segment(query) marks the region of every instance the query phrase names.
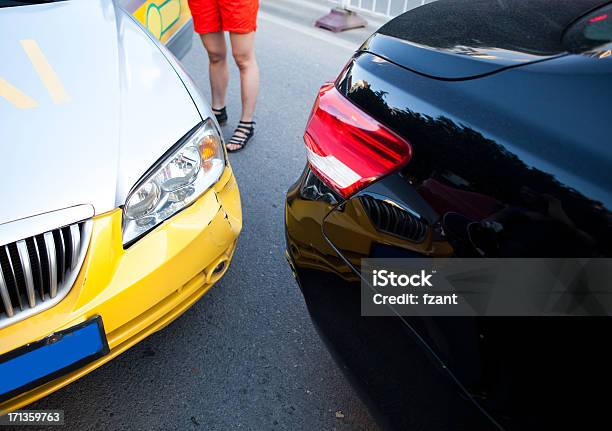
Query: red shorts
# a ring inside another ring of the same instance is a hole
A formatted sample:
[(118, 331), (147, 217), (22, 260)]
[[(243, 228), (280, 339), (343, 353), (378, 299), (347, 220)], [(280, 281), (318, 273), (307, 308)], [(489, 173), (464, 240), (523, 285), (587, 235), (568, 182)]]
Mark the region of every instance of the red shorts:
[(256, 30), (256, 23), (259, 1), (257, 0), (188, 0), (189, 5), (193, 19), (195, 31), (200, 34), (225, 31), (237, 33), (249, 33)]

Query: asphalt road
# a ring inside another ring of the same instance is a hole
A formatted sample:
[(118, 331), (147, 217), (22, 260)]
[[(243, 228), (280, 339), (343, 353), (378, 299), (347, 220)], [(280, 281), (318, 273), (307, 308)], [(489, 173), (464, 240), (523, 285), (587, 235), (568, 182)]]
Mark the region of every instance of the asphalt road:
[[(309, 15), (277, 0), (263, 1), (257, 36), (257, 52), (261, 70), (261, 91), (256, 118), (257, 134), (244, 151), (230, 156), (238, 180), (242, 198), (244, 227), (231, 267), (223, 279), (189, 311), (170, 325), (96, 371), (30, 407), (37, 409), (65, 409), (66, 430), (102, 429), (253, 430), (318, 430), (377, 429), (372, 420), (315, 332), (300, 294), (284, 258), (283, 207), (285, 192), (304, 167), (305, 157), (301, 136), (317, 90), (322, 83), (335, 77), (367, 30), (338, 37), (310, 27)], [(207, 61), (198, 39), (194, 37), (194, 46), (183, 62), (204, 93), (208, 96)], [(230, 121), (224, 132), (228, 139), (238, 119), (240, 103), (238, 73), (233, 66), (228, 101)], [(316, 7), (310, 11), (313, 17), (317, 15)]]

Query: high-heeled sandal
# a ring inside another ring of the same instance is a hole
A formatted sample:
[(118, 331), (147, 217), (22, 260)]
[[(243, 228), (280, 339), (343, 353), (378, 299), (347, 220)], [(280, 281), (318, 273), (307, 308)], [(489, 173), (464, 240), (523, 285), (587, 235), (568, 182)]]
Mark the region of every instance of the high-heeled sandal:
[(220, 126), (222, 126), (227, 123), (228, 119), (227, 110), (226, 112), (226, 107), (222, 107), (224, 108), (218, 109), (212, 108), (212, 111), (215, 116), (217, 121)]
[[(240, 121), (232, 137), (226, 146), (228, 152), (236, 152), (242, 150), (253, 136), (255, 131), (254, 126), (256, 123), (253, 121), (245, 122), (247, 121)], [(237, 147), (233, 149), (228, 148), (229, 145)]]

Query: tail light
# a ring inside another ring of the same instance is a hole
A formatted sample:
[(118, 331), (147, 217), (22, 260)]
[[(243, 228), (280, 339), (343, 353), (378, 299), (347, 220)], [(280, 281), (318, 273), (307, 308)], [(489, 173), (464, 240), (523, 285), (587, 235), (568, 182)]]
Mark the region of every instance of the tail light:
[(411, 158), (411, 146), (407, 141), (361, 110), (342, 95), (333, 84), (329, 83), (321, 87), (305, 131), (304, 139), (308, 152), (308, 162), (312, 170), (333, 189), (346, 199), (368, 185), (405, 165)]

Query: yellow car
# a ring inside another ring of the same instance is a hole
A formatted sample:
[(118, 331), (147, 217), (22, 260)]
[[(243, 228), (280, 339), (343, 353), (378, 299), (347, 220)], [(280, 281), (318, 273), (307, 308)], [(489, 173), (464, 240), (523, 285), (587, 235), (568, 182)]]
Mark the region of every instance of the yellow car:
[[(243, 223), (239, 191), (227, 157), (219, 128), (209, 107), (173, 55), (144, 25), (146, 16), (119, 6), (115, 1), (74, 0), (31, 4), (21, 1), (0, 1), (0, 51), (12, 61), (0, 63), (0, 166), (2, 173), (0, 220), (0, 415), (20, 408), (82, 377), (178, 317), (203, 295), (227, 270)], [(165, 34), (180, 34), (182, 25), (170, 30), (176, 23), (191, 23), (169, 2), (145, 2), (156, 11), (175, 18), (155, 25)]]
[(181, 59), (191, 46), (193, 33), (193, 27), (192, 20), (187, 0), (120, 0), (120, 3), (125, 10), (133, 15), (151, 34), (162, 42), (177, 57)]

